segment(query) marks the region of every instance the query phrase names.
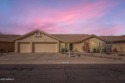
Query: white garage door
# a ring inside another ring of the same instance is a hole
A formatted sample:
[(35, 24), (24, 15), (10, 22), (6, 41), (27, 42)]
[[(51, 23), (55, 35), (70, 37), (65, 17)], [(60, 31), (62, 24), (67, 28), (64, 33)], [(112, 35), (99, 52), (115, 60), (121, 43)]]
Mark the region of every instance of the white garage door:
[(34, 46), (34, 52), (37, 53), (41, 53), (45, 52), (49, 53), (53, 52), (57, 52), (57, 43), (46, 43), (48, 44), (44, 43), (35, 43)]
[(30, 43), (20, 43), (19, 46), (19, 52), (22, 53), (30, 53)]

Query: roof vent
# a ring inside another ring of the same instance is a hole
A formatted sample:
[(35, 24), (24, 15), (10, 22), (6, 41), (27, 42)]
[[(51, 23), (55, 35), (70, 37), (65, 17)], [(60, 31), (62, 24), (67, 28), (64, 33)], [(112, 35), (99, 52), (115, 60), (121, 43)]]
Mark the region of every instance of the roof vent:
[(37, 32), (33, 35), (36, 37), (42, 37), (42, 36), (41, 32)]

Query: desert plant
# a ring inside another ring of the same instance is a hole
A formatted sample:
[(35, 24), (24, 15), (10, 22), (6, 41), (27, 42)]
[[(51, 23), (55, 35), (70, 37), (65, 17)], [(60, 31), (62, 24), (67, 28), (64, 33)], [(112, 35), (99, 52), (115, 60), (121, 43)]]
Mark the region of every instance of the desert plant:
[(61, 52), (65, 52), (65, 48), (63, 48), (62, 47)]
[(65, 48), (62, 48), (61, 51), (62, 53), (67, 52), (69, 51)]
[(111, 36), (107, 36), (106, 40), (105, 41), (105, 53), (111, 53), (112, 51), (112, 41), (110, 37)]
[(82, 46), (82, 50), (86, 52), (90, 52), (89, 43), (90, 42), (86, 41), (84, 42), (84, 46)]
[(116, 47), (115, 49), (114, 47), (113, 52), (118, 52)]
[(93, 48), (93, 53), (96, 53), (96, 48)]

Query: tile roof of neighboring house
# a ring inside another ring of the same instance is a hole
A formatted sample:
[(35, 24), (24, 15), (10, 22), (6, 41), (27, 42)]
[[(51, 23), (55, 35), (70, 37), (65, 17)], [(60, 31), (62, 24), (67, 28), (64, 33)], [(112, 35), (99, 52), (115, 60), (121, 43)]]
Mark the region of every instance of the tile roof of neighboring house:
[(108, 41), (117, 42), (125, 42), (125, 35), (121, 36), (99, 36), (99, 38), (100, 38), (107, 41), (108, 39)]
[(7, 42), (11, 42), (15, 39), (19, 37), (21, 35), (8, 35), (0, 34), (0, 41)]
[(57, 37), (57, 38), (62, 40), (66, 42), (78, 42), (83, 40), (89, 37), (90, 37), (90, 35), (82, 34), (51, 34), (52, 36)]

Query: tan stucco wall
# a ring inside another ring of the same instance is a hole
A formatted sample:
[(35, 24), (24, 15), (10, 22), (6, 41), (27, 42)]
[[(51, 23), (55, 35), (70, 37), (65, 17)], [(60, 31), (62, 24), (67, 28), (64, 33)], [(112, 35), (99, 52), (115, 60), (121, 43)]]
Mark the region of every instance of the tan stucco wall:
[(117, 50), (118, 51), (123, 51), (120, 49), (122, 46), (124, 53), (125, 51), (125, 43), (116, 43), (112, 44), (112, 51), (115, 47)]
[(10, 52), (14, 52), (14, 42), (0, 42), (0, 49), (8, 50)]
[(62, 49), (66, 49), (66, 43), (62, 42), (60, 42), (60, 52), (62, 52)]
[(90, 50), (92, 50), (94, 48), (98, 48), (99, 47), (103, 48), (105, 46), (105, 42), (97, 38), (93, 38), (89, 39), (90, 46)]
[(32, 51), (32, 42), (57, 42), (57, 48), (59, 53), (59, 40), (57, 40), (44, 34), (42, 34), (42, 37), (36, 37), (35, 34), (32, 34), (26, 37), (15, 41), (15, 52), (19, 51), (17, 50), (18, 48), (18, 42), (30, 42), (31, 48), (31, 53)]
[(81, 43), (76, 43), (74, 44), (74, 48), (73, 49), (79, 52), (84, 52), (82, 49), (83, 45), (84, 47), (84, 42), (79, 42)]
[[(105, 43), (105, 42), (97, 38), (91, 38), (86, 41), (90, 41), (89, 42), (90, 46), (89, 47), (90, 49), (94, 47), (98, 47), (100, 42), (100, 45), (104, 45)], [(74, 50), (76, 50), (80, 52), (84, 52), (82, 48), (84, 45), (84, 43), (85, 41), (83, 41), (79, 43), (75, 43), (74, 46)]]
[(60, 48), (65, 48), (66, 46), (66, 44), (62, 42), (60, 44)]

